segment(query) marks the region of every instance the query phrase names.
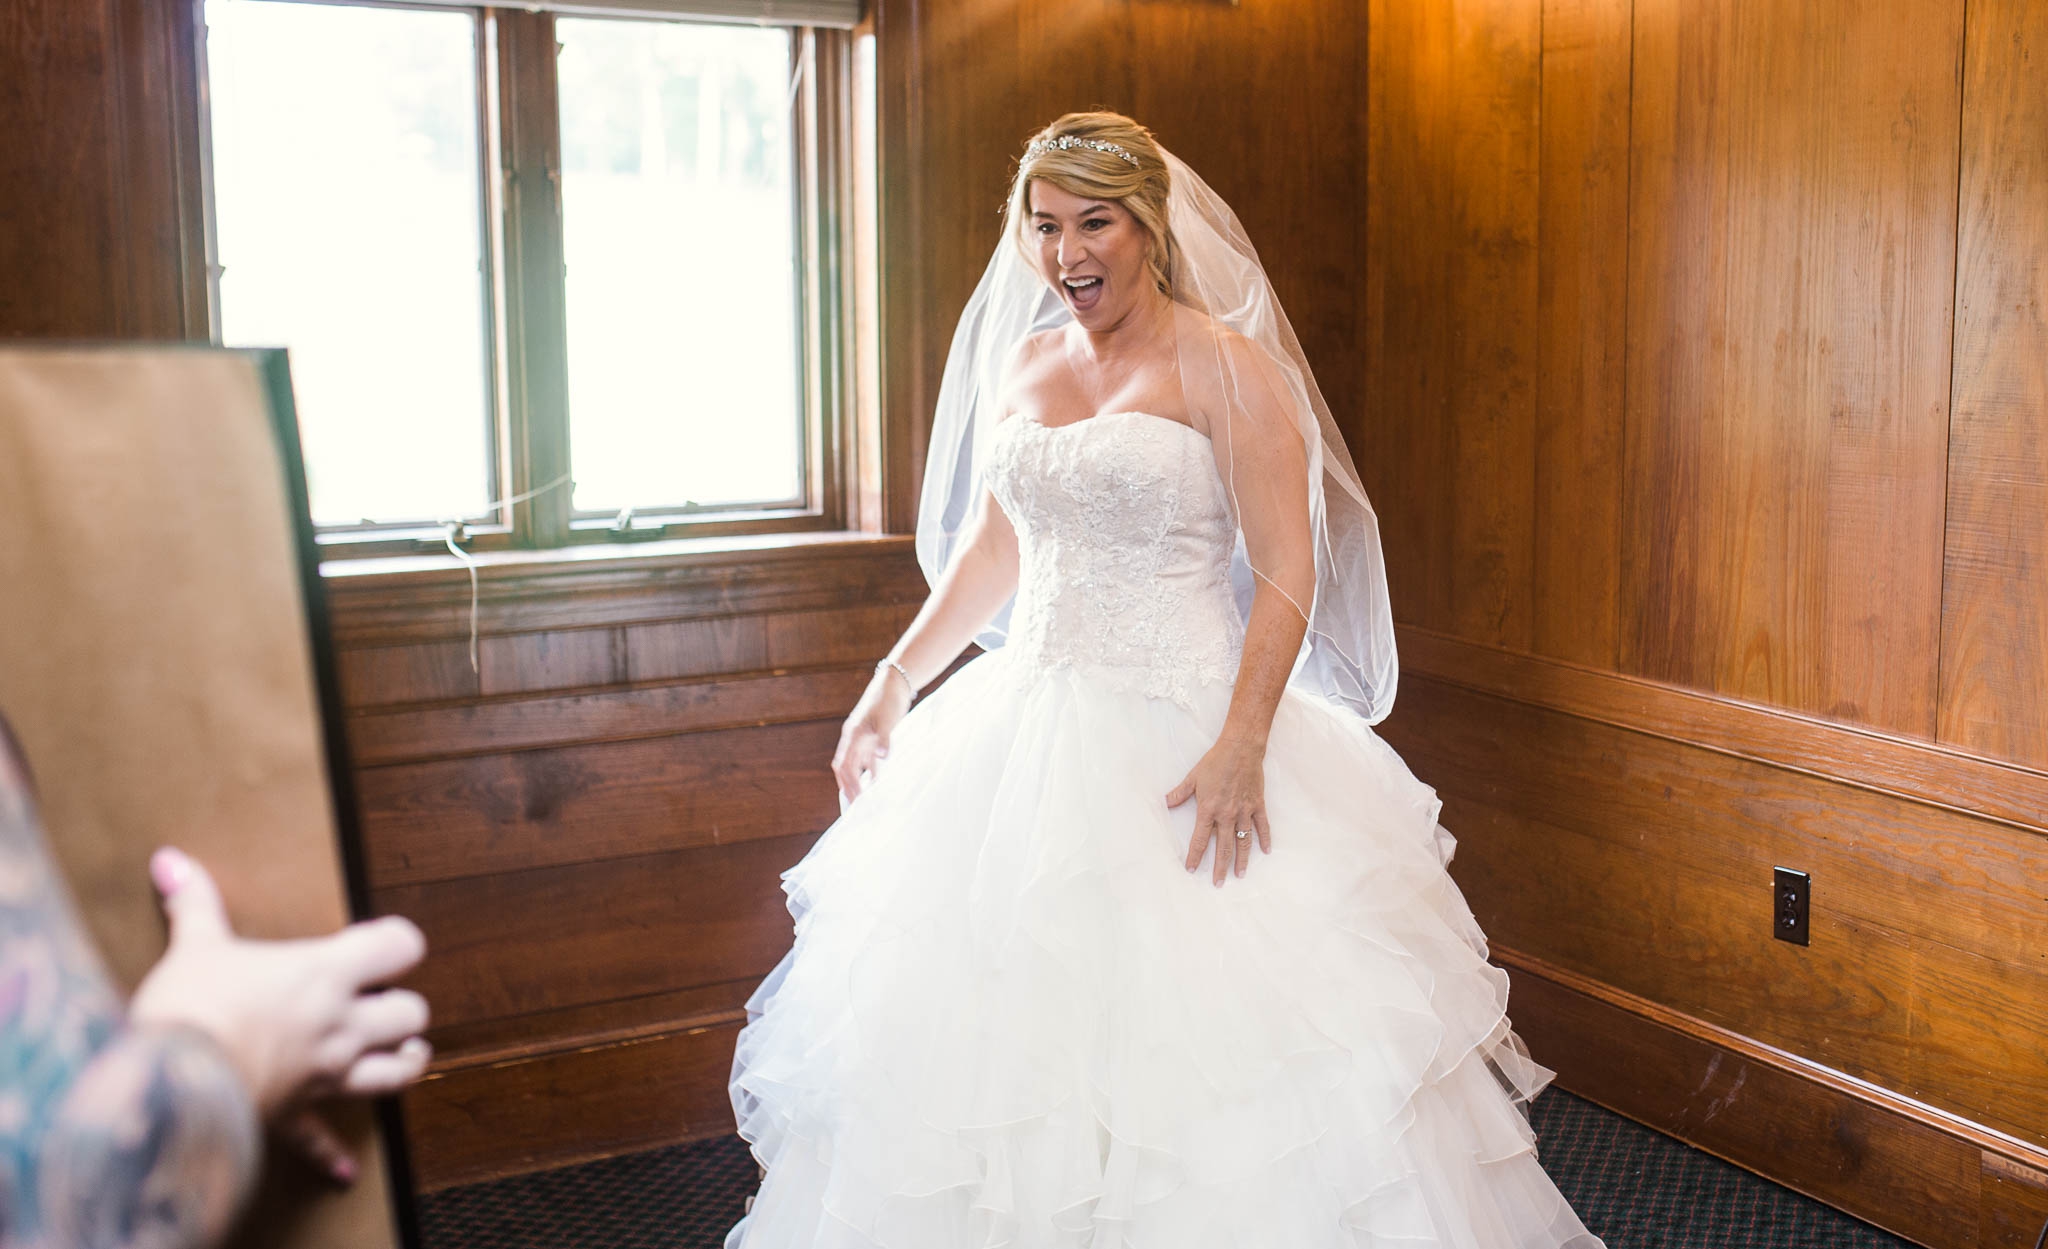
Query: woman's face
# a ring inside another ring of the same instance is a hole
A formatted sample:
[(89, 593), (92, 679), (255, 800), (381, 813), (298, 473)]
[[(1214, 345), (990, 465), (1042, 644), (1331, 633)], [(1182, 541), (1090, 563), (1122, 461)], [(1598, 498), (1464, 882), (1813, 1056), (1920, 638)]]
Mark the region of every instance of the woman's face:
[(1151, 238), (1137, 220), (1119, 201), (1079, 197), (1039, 179), (1028, 184), (1027, 238), (1042, 278), (1060, 295), (1083, 328), (1093, 330), (1111, 329), (1129, 317), (1155, 289), (1147, 262)]

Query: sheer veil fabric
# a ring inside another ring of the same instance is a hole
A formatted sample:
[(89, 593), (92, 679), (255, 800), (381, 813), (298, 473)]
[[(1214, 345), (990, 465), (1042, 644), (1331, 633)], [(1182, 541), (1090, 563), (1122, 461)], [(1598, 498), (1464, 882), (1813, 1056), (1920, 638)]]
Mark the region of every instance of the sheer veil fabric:
[[(1233, 507), (1252, 492), (1274, 488), (1231, 459), (1228, 448), (1251, 435), (1248, 397), (1265, 390), (1259, 410), (1281, 409), (1293, 420), (1307, 455), (1310, 521), (1315, 567), (1313, 603), (1294, 602), (1309, 623), (1290, 684), (1348, 707), (1373, 724), (1384, 718), (1393, 703), (1398, 667), (1377, 519), (1351, 458), (1255, 249), (1232, 210), (1185, 162), (1161, 148), (1170, 176), (1168, 219), (1174, 242), (1169, 262), (1176, 355), (1189, 411), (1201, 411), (1231, 467), (1227, 484)], [(938, 398), (918, 521), (917, 550), (923, 570), (934, 585), (954, 557), (982, 489), (990, 438), (1002, 418), (1003, 370), (1024, 338), (1071, 323), (1071, 312), (1033, 269), (1017, 239), (1006, 232), (963, 313), (952, 343)], [(1240, 535), (1231, 564), (1240, 613), (1248, 616), (1257, 578), (1275, 579), (1248, 557)], [(987, 650), (1004, 644), (1011, 608), (1004, 607), (977, 640)]]

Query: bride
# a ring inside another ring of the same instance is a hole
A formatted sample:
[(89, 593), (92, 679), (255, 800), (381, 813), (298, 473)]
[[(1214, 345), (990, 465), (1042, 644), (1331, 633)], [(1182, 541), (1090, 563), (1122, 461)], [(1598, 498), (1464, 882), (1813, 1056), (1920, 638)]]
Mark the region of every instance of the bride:
[[(1130, 118), (1091, 112), (1064, 116), (1030, 140), (1013, 181), (1004, 236), (959, 325), (941, 389), (917, 541), (934, 592), (848, 717), (834, 762), (845, 813), (785, 878), (797, 941), (750, 1001), (730, 1084), (736, 1115), (765, 1177), (727, 1249), (1320, 1248), (1390, 1244), (1496, 1249), (1598, 1245), (1538, 1166), (1524, 1104), (1549, 1078), (1509, 1031), (1505, 980), (1445, 867), (1452, 849), (1433, 794), (1371, 730), (1393, 701), (1396, 659), (1375, 521), (1352, 463), (1256, 256), (1232, 212)], [(912, 710), (914, 696), (973, 641), (987, 648)]]

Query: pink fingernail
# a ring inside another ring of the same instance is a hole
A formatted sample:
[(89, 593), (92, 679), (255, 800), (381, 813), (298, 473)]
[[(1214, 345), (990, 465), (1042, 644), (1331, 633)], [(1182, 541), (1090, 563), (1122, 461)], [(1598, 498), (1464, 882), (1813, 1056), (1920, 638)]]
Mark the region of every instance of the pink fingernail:
[(345, 1185), (354, 1183), (358, 1176), (357, 1167), (353, 1160), (344, 1158), (335, 1160), (332, 1169), (332, 1174), (338, 1182)]
[(151, 858), (150, 869), (153, 881), (161, 893), (168, 896), (182, 889), (191, 877), (191, 864), (189, 859), (174, 847), (165, 846), (158, 849)]

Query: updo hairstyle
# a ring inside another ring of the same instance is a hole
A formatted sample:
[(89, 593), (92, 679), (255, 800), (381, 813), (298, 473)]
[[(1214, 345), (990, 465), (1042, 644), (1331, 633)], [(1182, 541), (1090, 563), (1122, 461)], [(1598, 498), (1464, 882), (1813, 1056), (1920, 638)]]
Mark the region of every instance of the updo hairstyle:
[[(1149, 235), (1148, 265), (1159, 292), (1172, 298), (1177, 245), (1168, 222), (1170, 175), (1159, 146), (1148, 129), (1128, 117), (1114, 112), (1079, 112), (1064, 115), (1032, 136), (1016, 171), (1006, 209), (1006, 226), (1028, 254), (1027, 230), (1030, 220), (1029, 183), (1040, 179), (1074, 196), (1117, 202), (1128, 211)], [(1136, 165), (1117, 154), (1082, 146), (1034, 150), (1032, 145), (1051, 144), (1063, 138), (1098, 141), (1116, 145), (1136, 158)]]

